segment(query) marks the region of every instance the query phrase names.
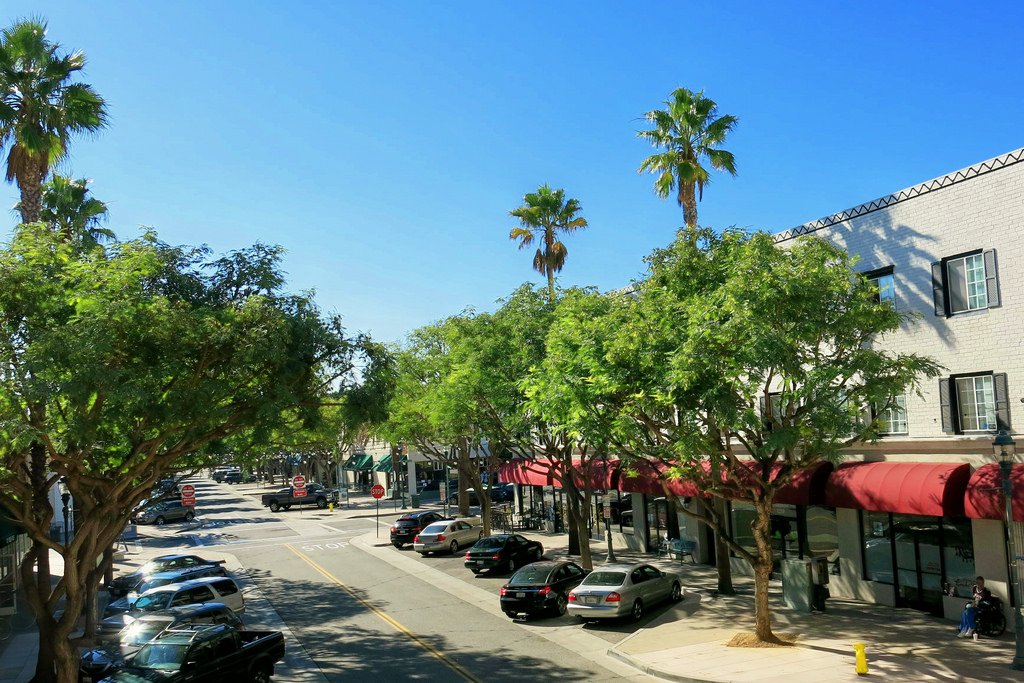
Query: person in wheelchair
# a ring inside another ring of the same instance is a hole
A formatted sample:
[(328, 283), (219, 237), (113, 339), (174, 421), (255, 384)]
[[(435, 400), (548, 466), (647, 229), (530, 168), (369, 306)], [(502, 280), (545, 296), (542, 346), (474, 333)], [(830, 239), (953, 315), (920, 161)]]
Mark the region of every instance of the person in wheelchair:
[(1002, 603), (985, 586), (984, 577), (978, 576), (972, 590), (973, 600), (965, 605), (960, 624), (960, 630), (957, 637), (973, 637), (977, 639), (979, 632), (986, 636), (997, 637), (1005, 631), (1005, 617), (1002, 612)]

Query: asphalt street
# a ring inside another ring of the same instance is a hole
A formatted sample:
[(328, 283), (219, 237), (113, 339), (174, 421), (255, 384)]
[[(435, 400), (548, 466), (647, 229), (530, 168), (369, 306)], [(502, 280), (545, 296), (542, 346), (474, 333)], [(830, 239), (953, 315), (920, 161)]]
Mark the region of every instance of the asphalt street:
[[(197, 523), (144, 528), (142, 546), (148, 550), (182, 548), (201, 554), (227, 553), (238, 559), (234, 570), (246, 583), (248, 628), (282, 628), (288, 639), (288, 657), (278, 668), (277, 680), (359, 681), (363, 680), (502, 681), (545, 678), (603, 681), (643, 678), (602, 666), (586, 648), (604, 649), (637, 629), (636, 624), (618, 624), (584, 629), (569, 617), (531, 621), (527, 624), (512, 621), (497, 611), (498, 591), (506, 576), (482, 574), (475, 578), (461, 565), (461, 555), (422, 557), (409, 549), (402, 551), (389, 546), (387, 524), (397, 516), (393, 509), (382, 510), (378, 541), (375, 517), (306, 508), (273, 513), (259, 505), (259, 497), (241, 493), (253, 487), (232, 487), (196, 477)], [(395, 559), (380, 553), (398, 553), (406, 566), (394, 566)], [(465, 601), (470, 593), (484, 600), (478, 604)], [(493, 594), (493, 606), (483, 591)], [(580, 646), (572, 638), (586, 640)]]

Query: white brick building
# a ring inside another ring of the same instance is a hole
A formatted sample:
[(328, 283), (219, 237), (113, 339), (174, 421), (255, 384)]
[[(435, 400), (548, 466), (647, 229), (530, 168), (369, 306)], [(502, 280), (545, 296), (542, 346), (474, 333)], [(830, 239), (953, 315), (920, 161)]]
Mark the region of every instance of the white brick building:
[[(841, 467), (830, 476), (823, 507), (834, 508), (839, 563), (833, 563), (832, 594), (929, 610), (957, 618), (975, 574), (984, 575), (994, 593), (1010, 605), (1004, 522), (995, 518), (1002, 509), (992, 445), (996, 427), (1008, 429), (1024, 452), (1024, 149), (1020, 149), (777, 235), (780, 246), (805, 233), (832, 240), (860, 258), (860, 271), (878, 279), (882, 297), (891, 297), (897, 309), (917, 313), (917, 320), (878, 342), (894, 350), (929, 355), (947, 368), (940, 382), (927, 380), (921, 396), (907, 395), (905, 412), (895, 410), (887, 416), (892, 434), (850, 452), (849, 459), (880, 464), (872, 467)], [(1024, 465), (1018, 465), (1019, 474), (1017, 500), (1024, 501)], [(1018, 541), (1024, 541), (1019, 520), (1014, 529)], [(1024, 505), (1018, 504), (1017, 520), (1024, 519)], [(958, 597), (949, 597), (950, 585)]]

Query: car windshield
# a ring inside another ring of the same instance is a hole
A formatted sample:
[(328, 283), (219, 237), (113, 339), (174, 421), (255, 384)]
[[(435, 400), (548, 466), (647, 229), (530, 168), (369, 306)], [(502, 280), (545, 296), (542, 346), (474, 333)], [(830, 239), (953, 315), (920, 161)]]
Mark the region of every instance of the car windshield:
[(581, 585), (598, 586), (620, 586), (624, 581), (626, 576), (624, 572), (612, 571), (594, 571), (585, 578)]
[(475, 547), (483, 549), (490, 548), (500, 548), (504, 546), (505, 542), (505, 538), (489, 537), (481, 539), (477, 542)]
[(136, 666), (164, 670), (179, 670), (188, 651), (188, 644), (176, 644), (152, 643), (141, 648), (137, 654), (132, 658), (131, 663)]
[(136, 646), (146, 644), (166, 628), (170, 621), (156, 621), (154, 622), (137, 622), (127, 627), (120, 639), (122, 644)]
[(133, 610), (146, 611), (161, 609), (165, 607), (171, 594), (162, 592), (154, 595), (144, 595), (136, 600), (133, 606)]
[(509, 582), (510, 585), (519, 585), (542, 584), (546, 582), (550, 569), (549, 567), (537, 567), (528, 565), (517, 572), (512, 576)]
[(449, 523), (434, 523), (425, 528), (423, 533), (429, 534), (434, 533), (440, 533), (444, 531), (447, 527)]

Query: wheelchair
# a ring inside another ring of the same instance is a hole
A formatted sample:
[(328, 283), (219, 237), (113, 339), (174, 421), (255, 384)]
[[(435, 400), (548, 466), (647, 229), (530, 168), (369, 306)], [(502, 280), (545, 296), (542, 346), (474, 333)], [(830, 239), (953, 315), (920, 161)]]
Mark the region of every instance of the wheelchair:
[(982, 636), (996, 638), (1002, 635), (1006, 629), (1006, 619), (1002, 607), (1002, 601), (994, 596), (985, 600), (980, 600), (975, 617), (977, 633)]

